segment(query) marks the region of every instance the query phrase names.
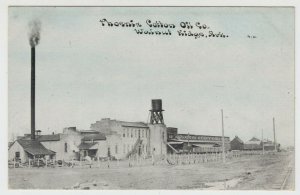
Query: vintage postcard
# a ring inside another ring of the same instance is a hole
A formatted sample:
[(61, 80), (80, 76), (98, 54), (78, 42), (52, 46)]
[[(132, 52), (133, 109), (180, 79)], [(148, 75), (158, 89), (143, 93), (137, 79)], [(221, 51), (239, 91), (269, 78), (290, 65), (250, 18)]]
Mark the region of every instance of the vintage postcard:
[(8, 11), (8, 141), (8, 161), (8, 189), (113, 190), (285, 190), (291, 191), (295, 189), (295, 7), (99, 7), (51, 7), (9, 6)]

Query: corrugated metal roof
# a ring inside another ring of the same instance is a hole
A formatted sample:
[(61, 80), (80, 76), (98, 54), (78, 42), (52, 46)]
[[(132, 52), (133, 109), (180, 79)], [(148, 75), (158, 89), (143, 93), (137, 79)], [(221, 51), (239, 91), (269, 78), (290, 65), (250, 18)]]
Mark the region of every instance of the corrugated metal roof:
[(25, 151), (33, 155), (52, 155), (56, 153), (52, 151), (47, 149), (37, 140), (17, 140), (18, 143), (22, 146)]
[(98, 140), (106, 140), (106, 138), (105, 134), (101, 133), (97, 133), (99, 134), (87, 134), (83, 136), (85, 137), (81, 140), (85, 141)]

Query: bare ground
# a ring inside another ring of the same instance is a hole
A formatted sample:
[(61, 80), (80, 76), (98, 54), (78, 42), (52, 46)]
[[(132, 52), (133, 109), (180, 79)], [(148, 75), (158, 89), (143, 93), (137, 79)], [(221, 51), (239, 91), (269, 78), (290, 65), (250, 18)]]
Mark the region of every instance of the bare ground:
[[(9, 169), (9, 188), (12, 189), (172, 189), (221, 189), (244, 190), (274, 190), (279, 189), (286, 173), (287, 168), (294, 162), (293, 153), (281, 153), (274, 155), (270, 154), (262, 156), (262, 155), (245, 156), (228, 161), (224, 164), (220, 162), (212, 162), (196, 164), (182, 165), (164, 165), (132, 167), (125, 166), (128, 164), (113, 164), (108, 168), (104, 166), (101, 168), (96, 167), (74, 168), (67, 167), (47, 168), (23, 168)], [(285, 189), (294, 190), (294, 170), (292, 173), (287, 180), (287, 184)]]

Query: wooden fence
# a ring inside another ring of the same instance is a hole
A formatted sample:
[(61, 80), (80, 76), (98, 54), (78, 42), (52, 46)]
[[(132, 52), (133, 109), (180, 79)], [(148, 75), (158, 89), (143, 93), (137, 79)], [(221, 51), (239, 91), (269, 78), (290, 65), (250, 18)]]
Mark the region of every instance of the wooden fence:
[[(29, 163), (22, 164), (15, 162), (10, 162), (10, 168), (27, 167), (29, 168), (34, 167), (59, 167), (82, 168), (113, 168), (126, 167), (149, 166), (174, 165), (182, 165), (195, 164), (215, 162), (222, 162), (222, 153), (210, 153), (198, 154), (193, 153), (189, 154), (170, 154), (157, 156), (145, 157), (137, 156), (139, 155), (132, 156), (125, 160), (116, 160), (102, 159), (98, 158), (91, 161), (78, 161), (74, 160), (70, 161), (62, 161), (62, 163), (58, 163), (57, 161), (50, 160), (38, 159), (35, 163), (32, 159)], [(225, 157), (226, 161), (237, 159), (243, 156), (247, 156), (262, 155), (262, 151), (229, 151), (225, 153)], [(265, 155), (275, 152), (265, 152)], [(40, 164), (41, 160), (44, 163)]]

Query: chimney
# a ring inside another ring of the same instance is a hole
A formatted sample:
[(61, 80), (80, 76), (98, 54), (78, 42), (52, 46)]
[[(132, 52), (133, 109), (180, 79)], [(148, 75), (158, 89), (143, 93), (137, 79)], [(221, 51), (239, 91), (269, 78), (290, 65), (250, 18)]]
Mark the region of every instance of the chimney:
[(35, 48), (33, 45), (31, 48), (31, 139), (34, 140), (35, 140)]
[(40, 40), (40, 36), (41, 24), (39, 20), (34, 20), (29, 23), (30, 30), (29, 35), (29, 41), (31, 48), (31, 139), (34, 140), (35, 140), (35, 48), (38, 44)]

